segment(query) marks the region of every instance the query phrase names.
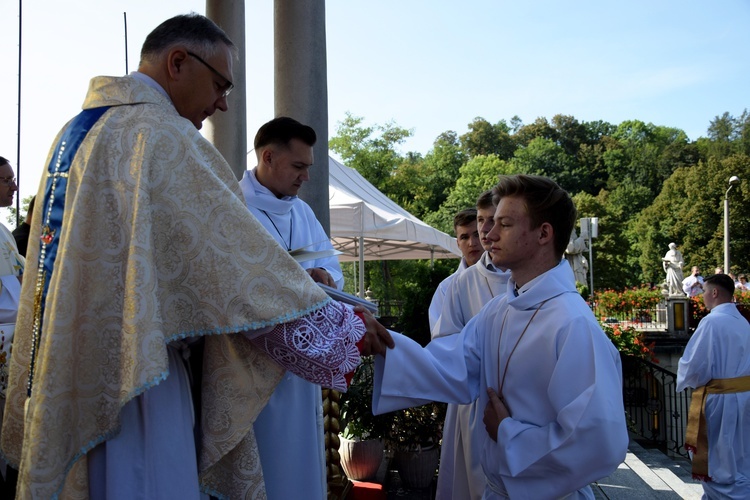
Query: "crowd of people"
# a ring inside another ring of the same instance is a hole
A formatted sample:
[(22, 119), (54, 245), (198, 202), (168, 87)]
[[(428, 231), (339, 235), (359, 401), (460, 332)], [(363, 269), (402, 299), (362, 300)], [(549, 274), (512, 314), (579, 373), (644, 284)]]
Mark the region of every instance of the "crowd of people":
[[(438, 287), (430, 307), (431, 342), (425, 347), (383, 327), (367, 310), (331, 300), (324, 287), (342, 288), (344, 277), (334, 256), (298, 262), (289, 255), (293, 249), (330, 250), (332, 246), (310, 207), (296, 195), (313, 172), (316, 131), (290, 117), (277, 117), (258, 129), (254, 144), (258, 164), (238, 182), (226, 160), (199, 132), (205, 118), (228, 108), (237, 48), (218, 26), (202, 15), (174, 16), (154, 29), (144, 41), (138, 70), (125, 77), (93, 77), (81, 112), (65, 125), (53, 142), (45, 175), (23, 224), (14, 233), (0, 230), (0, 323), (4, 326), (0, 356), (3, 498), (219, 498), (327, 499), (321, 387), (344, 391), (362, 356), (375, 355), (374, 414), (436, 401), (449, 403), (438, 477), (437, 498), (594, 498), (589, 484), (613, 472), (624, 459), (629, 441), (623, 404), (620, 356), (575, 288), (576, 275), (564, 255), (571, 242), (577, 213), (570, 195), (550, 178), (523, 174), (501, 176), (493, 189), (478, 195), (476, 206), (457, 214), (454, 229), (463, 258), (456, 272)], [(725, 411), (720, 424), (745, 409), (745, 385), (711, 384), (714, 379), (739, 377), (735, 366), (717, 373), (705, 368), (705, 344), (720, 336), (729, 286), (720, 278), (703, 280), (697, 268), (681, 285), (704, 295), (713, 310), (694, 337), (713, 337), (687, 350), (680, 381), (685, 386), (706, 387), (708, 450), (716, 450), (716, 404)], [(743, 463), (727, 473), (725, 456), (711, 452), (706, 473), (722, 491), (734, 491)], [(17, 189), (11, 163), (0, 157), (0, 206), (10, 206)], [(694, 448), (706, 453), (699, 436)]]

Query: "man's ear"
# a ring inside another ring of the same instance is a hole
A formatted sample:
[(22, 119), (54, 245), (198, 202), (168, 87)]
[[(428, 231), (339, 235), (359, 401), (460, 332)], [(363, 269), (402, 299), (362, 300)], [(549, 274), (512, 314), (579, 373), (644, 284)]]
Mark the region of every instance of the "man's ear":
[(266, 165), (270, 166), (272, 165), (273, 157), (273, 153), (272, 148), (266, 148), (261, 152), (261, 157), (262, 163), (266, 164)]
[(169, 51), (167, 58), (167, 69), (169, 76), (172, 80), (179, 80), (184, 74), (184, 70), (183, 66), (187, 58), (189, 57), (186, 50), (182, 48), (174, 48)]
[(539, 240), (540, 245), (554, 244), (554, 230), (551, 224), (547, 222), (543, 222), (540, 227)]

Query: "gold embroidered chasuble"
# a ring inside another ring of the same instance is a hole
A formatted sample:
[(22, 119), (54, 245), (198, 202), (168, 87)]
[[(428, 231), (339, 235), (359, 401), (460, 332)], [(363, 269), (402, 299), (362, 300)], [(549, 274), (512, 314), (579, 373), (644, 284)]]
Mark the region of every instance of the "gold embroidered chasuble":
[[(202, 439), (199, 463), (201, 486), (208, 491), (236, 499), (264, 492), (252, 424), (283, 374), (284, 370), (243, 336), (235, 333), (293, 320), (325, 305), (329, 299), (247, 211), (235, 176), (219, 152), (158, 91), (131, 77), (97, 77), (92, 80), (83, 108), (112, 106), (94, 125), (76, 153), (68, 175), (65, 208), (56, 263), (49, 285), (28, 411), (24, 416), (29, 371), (40, 234), (45, 215), (41, 208), (34, 213), (25, 275), (11, 362), (8, 399), (2, 433), (2, 451), (12, 465), (20, 466), (18, 498), (87, 497), (86, 452), (118, 432), (120, 407), (167, 377), (167, 343), (178, 339), (205, 336), (202, 394)], [(44, 200), (46, 179), (42, 179), (37, 199)]]

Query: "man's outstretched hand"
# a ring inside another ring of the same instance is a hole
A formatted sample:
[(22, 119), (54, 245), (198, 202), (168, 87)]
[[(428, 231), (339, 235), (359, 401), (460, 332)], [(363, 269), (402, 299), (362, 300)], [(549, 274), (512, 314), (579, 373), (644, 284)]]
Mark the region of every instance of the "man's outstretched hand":
[(376, 320), (370, 311), (361, 306), (355, 306), (354, 311), (363, 315), (366, 328), (366, 332), (360, 344), (361, 350), (361, 355), (365, 356), (377, 354), (385, 356), (387, 348), (394, 348), (395, 344), (392, 337), (386, 328)]

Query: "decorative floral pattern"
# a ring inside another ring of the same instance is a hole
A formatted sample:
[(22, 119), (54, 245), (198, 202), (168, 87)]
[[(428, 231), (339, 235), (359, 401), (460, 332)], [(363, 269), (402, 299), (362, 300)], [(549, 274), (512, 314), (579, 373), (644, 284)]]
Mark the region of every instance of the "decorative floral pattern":
[[(190, 122), (180, 117), (165, 96), (132, 78), (93, 78), (84, 108), (114, 105), (85, 138), (70, 168), (63, 225), (59, 235), (59, 259), (50, 282), (28, 415), (24, 412), (33, 320), (35, 280), (24, 280), (15, 334), (2, 435), (2, 450), (13, 466), (22, 465), (19, 478), (20, 496), (50, 498), (60, 493), (66, 480), (67, 488), (75, 488), (85, 468), (85, 453), (117, 432), (119, 407), (167, 377), (167, 343), (187, 337), (206, 336), (204, 362), (203, 407), (226, 433), (204, 433), (200, 470), (202, 479), (219, 467), (237, 482), (222, 479), (210, 484), (230, 488), (229, 497), (242, 498), (262, 487), (261, 469), (240, 471), (241, 464), (255, 463), (252, 423), (284, 371), (240, 333), (292, 321), (326, 305), (330, 300), (246, 210), (236, 178), (224, 159)], [(39, 246), (29, 245), (27, 274), (36, 277)], [(34, 212), (31, 241), (41, 241), (42, 213)], [(44, 178), (37, 199), (45, 197)], [(232, 395), (219, 402), (219, 392)], [(246, 458), (236, 461), (233, 452)], [(73, 214), (78, 222), (68, 223)]]
[(310, 315), (291, 322), (278, 325), (269, 333), (255, 338), (252, 342), (266, 352), (276, 361), (293, 373), (323, 387), (346, 391), (347, 387), (345, 375), (355, 370), (360, 361), (359, 351), (355, 344), (364, 336), (365, 327), (363, 322), (355, 318), (354, 313), (347, 307), (339, 303), (331, 303)]

